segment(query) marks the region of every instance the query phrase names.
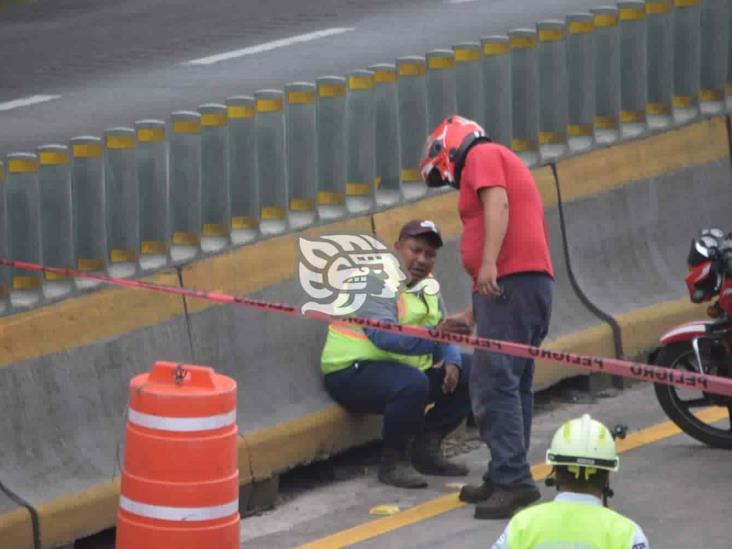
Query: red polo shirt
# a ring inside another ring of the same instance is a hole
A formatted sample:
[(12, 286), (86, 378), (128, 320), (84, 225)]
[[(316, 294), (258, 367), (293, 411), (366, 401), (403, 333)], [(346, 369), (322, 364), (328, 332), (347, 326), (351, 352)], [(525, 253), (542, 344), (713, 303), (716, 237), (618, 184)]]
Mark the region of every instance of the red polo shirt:
[(548, 243), (548, 236), (541, 197), (530, 171), (518, 156), (509, 149), (496, 143), (479, 143), (469, 150), (462, 173), (459, 192), (459, 211), (463, 224), (463, 231), (461, 243), (462, 264), (475, 283), (481, 265), (484, 239), (483, 206), (478, 195), (480, 189), (498, 186), (506, 189), (509, 207), (507, 231), (497, 259), (498, 277), (524, 272), (544, 272), (554, 277)]

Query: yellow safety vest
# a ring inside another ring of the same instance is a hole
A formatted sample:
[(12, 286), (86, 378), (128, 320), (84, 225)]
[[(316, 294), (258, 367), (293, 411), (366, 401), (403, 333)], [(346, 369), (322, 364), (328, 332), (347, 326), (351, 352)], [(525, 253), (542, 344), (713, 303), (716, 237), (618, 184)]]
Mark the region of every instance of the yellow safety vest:
[[(431, 367), (433, 363), (432, 354), (418, 355), (410, 355), (394, 353), (385, 351), (374, 345), (360, 327), (336, 321), (330, 324), (326, 341), (321, 356), (321, 369), (324, 374), (332, 373), (351, 366), (355, 361), (370, 360), (384, 360), (404, 363), (423, 371)], [(439, 295), (419, 295), (408, 292), (402, 292), (397, 301), (398, 322), (403, 325), (434, 326), (438, 324), (442, 317), (439, 307)]]

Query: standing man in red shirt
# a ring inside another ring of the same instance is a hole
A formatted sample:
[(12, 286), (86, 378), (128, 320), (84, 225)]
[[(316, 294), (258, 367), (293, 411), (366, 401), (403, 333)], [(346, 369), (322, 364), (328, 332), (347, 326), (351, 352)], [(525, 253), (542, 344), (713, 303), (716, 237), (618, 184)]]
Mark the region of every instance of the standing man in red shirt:
[[(510, 341), (539, 346), (547, 334), (551, 314), (554, 279), (542, 202), (531, 172), (511, 150), (490, 140), (477, 123), (458, 116), (452, 116), (441, 123), (428, 138), (420, 168), (424, 181), (431, 187), (450, 185), (459, 191), (458, 207), (463, 226), (461, 253), (464, 268), (473, 279), (473, 312), (479, 337)], [(532, 478), (527, 460), (533, 411), (533, 360), (476, 350), (469, 383), (473, 412), (483, 440), (490, 449), (491, 459), (481, 485), (466, 485), (460, 492), (460, 500), (476, 504), (475, 519), (509, 518), (516, 510), (539, 500), (540, 493)]]

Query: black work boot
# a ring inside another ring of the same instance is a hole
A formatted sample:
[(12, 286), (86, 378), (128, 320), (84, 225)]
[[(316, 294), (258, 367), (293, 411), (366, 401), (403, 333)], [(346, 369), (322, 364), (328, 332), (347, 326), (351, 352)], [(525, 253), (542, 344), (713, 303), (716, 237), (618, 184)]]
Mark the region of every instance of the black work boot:
[(402, 488), (425, 488), (428, 484), (425, 478), (415, 470), (406, 458), (404, 450), (384, 447), (382, 451), (381, 461), (378, 472), (378, 477), (381, 482), (385, 484)]
[(502, 519), (509, 518), (517, 511), (523, 507), (535, 502), (541, 498), (539, 490), (534, 486), (523, 486), (511, 489), (508, 489), (500, 487), (496, 487), (490, 497), (485, 501), (476, 505), (474, 513), (474, 518), (479, 519)]
[(428, 475), (447, 476), (463, 476), (467, 475), (469, 471), (466, 466), (447, 460), (442, 453), (441, 445), (442, 441), (448, 433), (443, 431), (431, 431), (424, 432), (416, 437), (412, 446), (412, 462), (414, 466), (420, 473)]
[(481, 485), (466, 485), (461, 488), (459, 496), (460, 500), (467, 503), (479, 503), (487, 500), (492, 494), (495, 489), (495, 487), (490, 480), (485, 480)]

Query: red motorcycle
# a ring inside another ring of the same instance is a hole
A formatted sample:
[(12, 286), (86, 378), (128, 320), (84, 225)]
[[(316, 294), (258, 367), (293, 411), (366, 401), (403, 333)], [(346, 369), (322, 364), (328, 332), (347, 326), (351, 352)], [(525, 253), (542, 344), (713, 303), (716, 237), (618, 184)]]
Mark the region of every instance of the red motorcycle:
[[(677, 326), (663, 335), (660, 340), (661, 346), (649, 354), (649, 363), (669, 368), (732, 378), (732, 233), (726, 235), (721, 229), (705, 229), (693, 240), (687, 261), (689, 272), (685, 279), (691, 301), (697, 303), (715, 300), (706, 310), (711, 320), (694, 321)], [(661, 406), (670, 419), (683, 431), (694, 438), (712, 447), (732, 449), (732, 398), (684, 387), (655, 384), (655, 393)], [(701, 421), (693, 413), (695, 409), (714, 405), (727, 407), (730, 416), (725, 425), (712, 426)]]

